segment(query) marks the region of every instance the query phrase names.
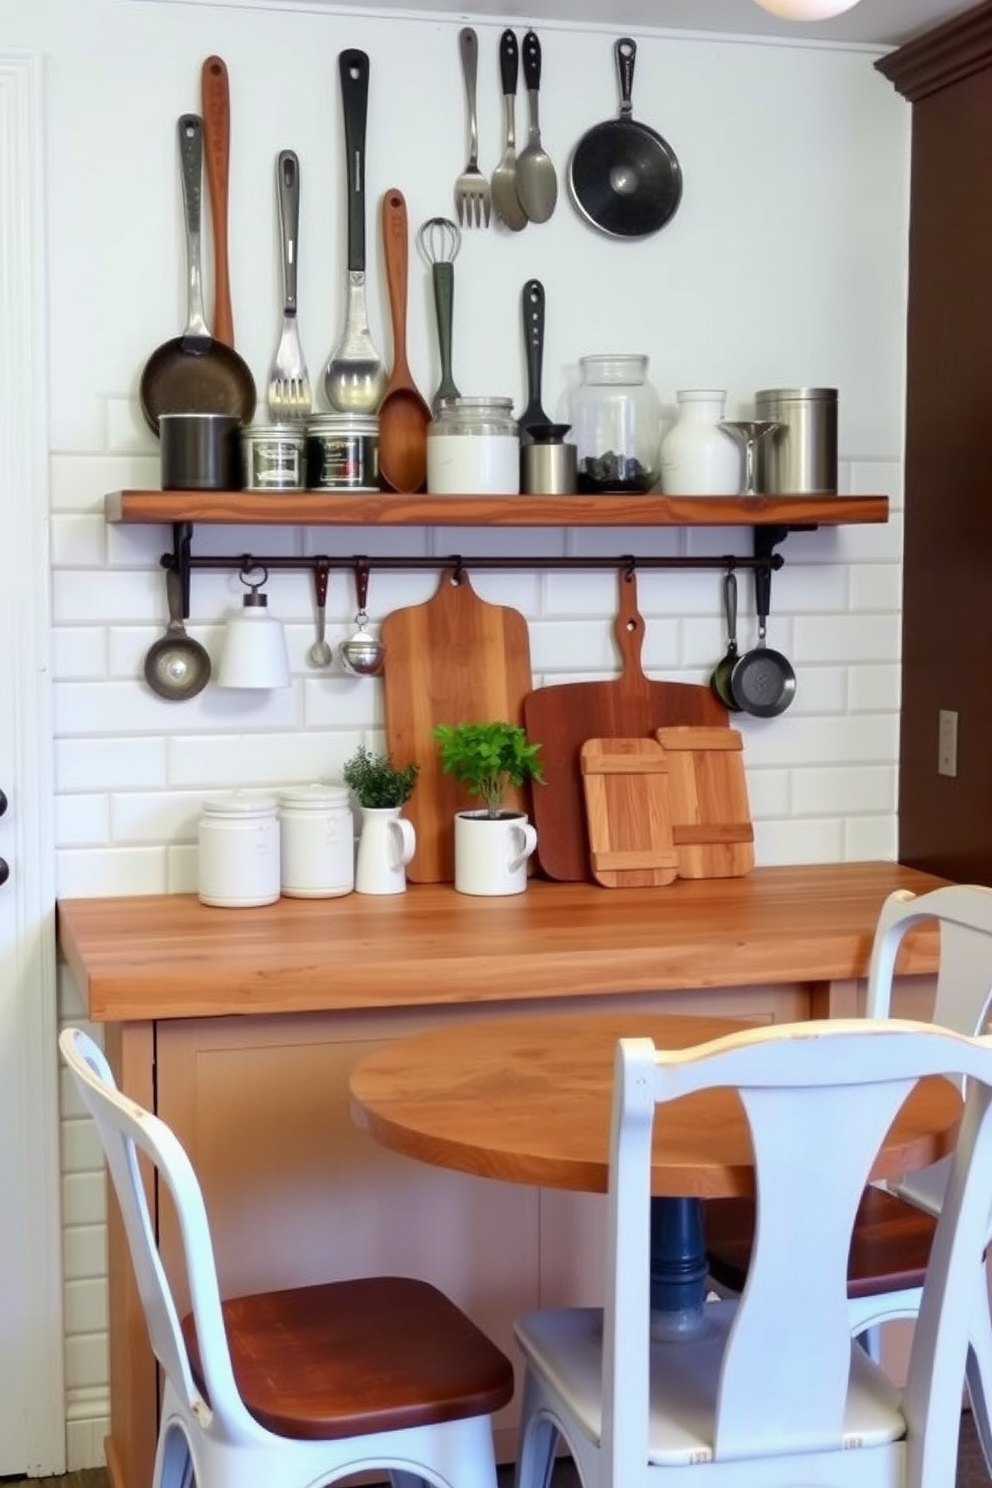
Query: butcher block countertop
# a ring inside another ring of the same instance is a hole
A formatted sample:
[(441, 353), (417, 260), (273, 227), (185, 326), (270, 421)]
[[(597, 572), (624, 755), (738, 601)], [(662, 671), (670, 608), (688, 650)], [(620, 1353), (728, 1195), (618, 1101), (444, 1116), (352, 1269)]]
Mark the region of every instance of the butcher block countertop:
[[(661, 888), (611, 890), (592, 884), (531, 880), (524, 895), (480, 899), (456, 893), (449, 884), (411, 885), (403, 895), (281, 900), (270, 906), (240, 911), (205, 907), (192, 894), (68, 899), (58, 905), (58, 941), (92, 1019), (105, 1022), (465, 1004), (603, 993), (821, 982), (864, 976), (877, 914), (885, 896), (898, 887), (924, 893), (944, 880), (890, 862), (760, 868), (738, 879), (680, 881)], [(937, 932), (926, 928), (909, 936), (898, 970), (923, 975), (936, 969)]]

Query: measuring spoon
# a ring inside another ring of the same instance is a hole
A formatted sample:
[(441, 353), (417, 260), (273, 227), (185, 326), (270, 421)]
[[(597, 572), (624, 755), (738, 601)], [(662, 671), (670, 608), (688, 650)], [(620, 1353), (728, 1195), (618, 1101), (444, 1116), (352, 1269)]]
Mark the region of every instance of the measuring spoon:
[(313, 666), (322, 668), (330, 665), (332, 658), (332, 649), (325, 639), (326, 609), (330, 564), (328, 559), (318, 557), (314, 562), (314, 584), (316, 605), (315, 609), (316, 617), (316, 638), (308, 652), (308, 659)]

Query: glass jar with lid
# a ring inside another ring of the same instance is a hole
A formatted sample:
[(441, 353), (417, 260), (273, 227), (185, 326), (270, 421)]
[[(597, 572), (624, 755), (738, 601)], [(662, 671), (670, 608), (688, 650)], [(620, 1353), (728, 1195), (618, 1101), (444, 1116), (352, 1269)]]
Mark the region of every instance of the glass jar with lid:
[(495, 396), (441, 398), (438, 410), (427, 431), (427, 490), (433, 494), (518, 494), (520, 487), (519, 437), (511, 398)]
[(648, 377), (649, 357), (642, 354), (605, 354), (580, 357), (581, 381), (570, 395), (571, 436), (577, 448), (577, 484), (579, 493), (614, 492), (650, 492), (660, 475), (660, 399)]

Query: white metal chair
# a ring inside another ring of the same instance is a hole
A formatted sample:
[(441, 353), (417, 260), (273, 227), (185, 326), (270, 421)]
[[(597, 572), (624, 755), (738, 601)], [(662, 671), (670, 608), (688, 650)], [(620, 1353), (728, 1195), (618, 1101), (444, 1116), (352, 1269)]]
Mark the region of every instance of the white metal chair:
[[(972, 885), (949, 885), (917, 897), (905, 889), (891, 894), (883, 905), (876, 927), (867, 981), (866, 1016), (884, 1019), (890, 1012), (896, 962), (904, 936), (912, 927), (935, 920), (940, 936), (937, 983), (932, 1017), (935, 1024), (969, 1035), (985, 1029), (992, 997), (992, 888)], [(848, 1276), (851, 1332), (864, 1336), (874, 1357), (879, 1357), (878, 1328), (888, 1321), (915, 1318), (920, 1304), (921, 1286), (946, 1179), (946, 1160), (906, 1176), (902, 1181), (865, 1191), (854, 1228)], [(748, 1269), (754, 1226), (754, 1204), (749, 1198), (707, 1202), (704, 1211), (710, 1273), (715, 1289), (724, 1295), (741, 1291)], [(992, 1473), (992, 1316), (988, 1303), (984, 1260), (973, 1277), (972, 1335), (967, 1364), (967, 1385), (976, 1427), (987, 1465)], [(806, 1264), (801, 1255), (792, 1255), (788, 1272), (790, 1283), (797, 1267)]]
[[(967, 1038), (925, 1023), (855, 1019), (755, 1028), (684, 1051), (660, 1052), (646, 1039), (622, 1039), (617, 1054), (611, 1139), (608, 1257), (604, 1308), (542, 1310), (517, 1320), (517, 1338), (526, 1360), (517, 1488), (546, 1488), (559, 1435), (570, 1449), (585, 1488), (643, 1488), (646, 1484), (763, 1488), (945, 1488), (954, 1481), (973, 1276), (985, 1241), (992, 1191), (992, 1038)], [(665, 1102), (721, 1085), (738, 1090), (752, 1132), (760, 1222), (744, 1294), (707, 1304), (702, 1331), (689, 1339), (652, 1339), (649, 1306), (650, 1176), (653, 1126), (664, 1142)], [(903, 1394), (851, 1336), (846, 1301), (847, 1252), (856, 1209), (877, 1149), (907, 1092), (920, 1077), (934, 1074), (968, 1077), (967, 1107), (936, 1233), (910, 1359), (908, 1384)], [(789, 1261), (798, 1242), (810, 1263), (796, 1270)]]
[[(153, 1488), (235, 1488), (254, 1483), (270, 1488), (306, 1488), (371, 1468), (388, 1471), (396, 1488), (410, 1488), (424, 1478), (442, 1488), (497, 1488), (490, 1414), (512, 1398), (512, 1364), (446, 1296), (422, 1281), (389, 1277), (340, 1282), (221, 1300), (204, 1202), (188, 1156), (169, 1127), (117, 1090), (104, 1055), (82, 1031), (67, 1028), (59, 1044), (83, 1101), (96, 1123), (121, 1209), (152, 1346), (165, 1378)], [(138, 1150), (151, 1159), (176, 1204), (193, 1312), (181, 1322), (156, 1244), (138, 1162)]]

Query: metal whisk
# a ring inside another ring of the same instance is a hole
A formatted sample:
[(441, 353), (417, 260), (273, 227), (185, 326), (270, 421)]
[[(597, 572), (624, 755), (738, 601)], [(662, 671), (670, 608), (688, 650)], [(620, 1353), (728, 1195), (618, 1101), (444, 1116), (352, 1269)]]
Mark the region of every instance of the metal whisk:
[(421, 254), (431, 267), (437, 326), (440, 366), (440, 380), (432, 401), (432, 411), (436, 417), (441, 399), (461, 396), (451, 374), (452, 325), (453, 311), (453, 264), (460, 248), (461, 236), (458, 226), (450, 219), (443, 217), (433, 217), (426, 220), (419, 229), (417, 239)]

